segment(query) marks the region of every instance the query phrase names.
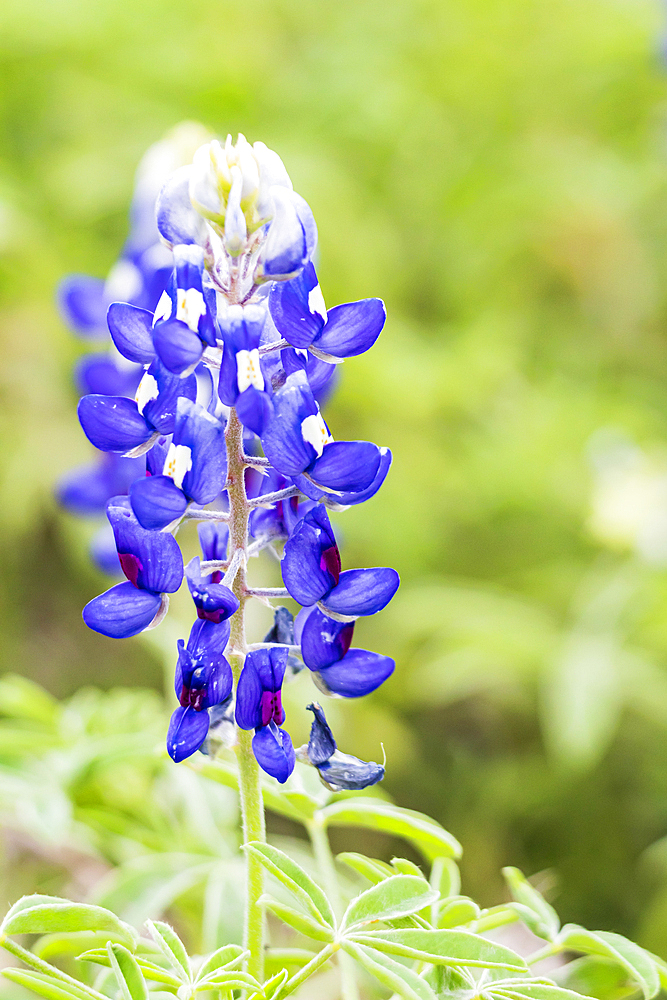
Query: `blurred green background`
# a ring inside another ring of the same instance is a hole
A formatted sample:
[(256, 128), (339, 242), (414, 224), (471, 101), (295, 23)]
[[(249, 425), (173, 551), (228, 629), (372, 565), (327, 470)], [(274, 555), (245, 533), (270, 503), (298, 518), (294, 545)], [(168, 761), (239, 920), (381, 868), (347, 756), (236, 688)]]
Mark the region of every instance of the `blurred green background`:
[[(87, 631), (80, 607), (106, 585), (87, 562), (85, 528), (57, 510), (51, 491), (58, 476), (90, 455), (76, 421), (71, 366), (81, 349), (56, 315), (53, 296), (58, 279), (72, 270), (105, 276), (122, 246), (135, 167), (146, 148), (181, 119), (197, 119), (221, 135), (240, 131), (277, 149), (319, 223), (319, 277), (328, 305), (374, 294), (385, 298), (390, 320), (376, 348), (345, 365), (341, 385), (326, 414), (337, 437), (365, 437), (392, 447), (396, 462), (380, 495), (337, 519), (346, 566), (392, 564), (402, 573), (402, 590), (387, 611), (358, 625), (357, 641), (397, 657), (396, 676), (364, 703), (333, 704), (330, 712), (341, 748), (370, 759), (388, 755), (387, 790), (402, 804), (429, 812), (462, 840), (464, 888), (487, 906), (503, 897), (497, 869), (506, 863), (541, 872), (563, 919), (629, 934), (667, 957), (667, 709), (667, 86), (662, 56), (663, 10), (657, 0), (252, 0), (240, 4), (186, 0), (5, 0), (0, 9), (0, 293), (2, 422), (0, 432), (1, 669), (30, 676), (61, 698), (84, 685), (162, 687), (163, 653), (188, 626), (186, 604), (150, 639), (118, 643)], [(290, 697), (290, 728), (297, 741), (306, 734), (303, 687)], [(1, 759), (31, 759), (30, 727), (19, 748), (10, 732), (0, 747)], [(16, 882), (15, 871), (6, 898), (35, 886)], [(5, 862), (16, 858), (16, 844), (5, 836)], [(131, 711), (121, 731), (141, 728)], [(0, 714), (14, 711), (0, 691)], [(153, 694), (144, 715), (161, 711)]]

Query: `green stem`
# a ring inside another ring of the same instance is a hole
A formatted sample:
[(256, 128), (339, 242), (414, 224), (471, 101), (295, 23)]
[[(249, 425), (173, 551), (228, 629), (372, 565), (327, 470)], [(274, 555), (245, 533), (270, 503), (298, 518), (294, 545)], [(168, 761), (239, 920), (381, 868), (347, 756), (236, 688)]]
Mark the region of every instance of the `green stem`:
[(334, 943), (330, 943), (321, 951), (296, 974), (292, 978), (288, 979), (280, 992), (282, 996), (292, 992), (305, 981), (330, 958), (339, 947), (339, 945)]
[[(316, 813), (306, 825), (325, 890), (335, 914), (337, 921), (341, 921), (343, 914), (343, 901), (340, 893), (335, 865), (325, 824), (321, 821)], [(359, 1000), (359, 994), (354, 969), (354, 963), (349, 955), (341, 951), (338, 957), (341, 979), (341, 992), (342, 1000)]]
[[(227, 486), (230, 511), (229, 527), (230, 533), (229, 559), (238, 550), (247, 551), (249, 508), (245, 489), (244, 472), (246, 464), (243, 455), (243, 427), (232, 407), (226, 431), (228, 474)], [(252, 733), (239, 730), (236, 750), (238, 762), (240, 799), (244, 844), (253, 841), (266, 842), (265, 822), (259, 768), (252, 750)], [(259, 901), (264, 891), (264, 869), (255, 857), (246, 856), (246, 905), (244, 931), (244, 947), (250, 952), (245, 969), (260, 982), (264, 982), (264, 908)], [(230, 638), (234, 679), (237, 685), (247, 649), (245, 634), (246, 568), (243, 560), (232, 584), (232, 589), (239, 601), (239, 609), (232, 617)]]
[(562, 945), (558, 942), (553, 942), (546, 945), (525, 959), (528, 965), (533, 965), (547, 958), (558, 954), (563, 951)]
[(87, 993), (94, 1000), (109, 1000), (105, 996), (83, 982), (74, 978), (57, 968), (44, 961), (3, 934), (0, 938), (0, 944), (5, 950), (37, 971), (75, 987), (80, 991)]

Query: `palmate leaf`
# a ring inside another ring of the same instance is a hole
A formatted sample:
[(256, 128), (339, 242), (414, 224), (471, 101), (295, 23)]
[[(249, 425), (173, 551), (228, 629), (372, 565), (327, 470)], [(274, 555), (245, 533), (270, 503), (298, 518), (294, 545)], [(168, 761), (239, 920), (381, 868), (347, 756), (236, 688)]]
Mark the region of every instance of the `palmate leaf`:
[(283, 852), (267, 843), (252, 842), (246, 845), (246, 850), (258, 859), (264, 867), (288, 888), (312, 914), (316, 920), (331, 927), (335, 927), (335, 919), (330, 903), (322, 890), (300, 866)]
[[(586, 955), (570, 962), (557, 972), (559, 985), (580, 994), (593, 996), (601, 1000), (622, 1000), (637, 992), (637, 988), (623, 967), (613, 960), (597, 956)], [(661, 983), (664, 991), (667, 986), (667, 978), (663, 979), (661, 974)]]
[(656, 995), (660, 988), (660, 978), (656, 962), (648, 952), (620, 935), (610, 932), (599, 931), (593, 932), (572, 924), (563, 927), (557, 939), (564, 949), (587, 954), (602, 956), (613, 960), (623, 967), (638, 986), (646, 1000)]
[(306, 915), (276, 900), (271, 896), (266, 894), (261, 897), (260, 902), (277, 917), (306, 937), (325, 942), (333, 941), (334, 933), (333, 928), (312, 919)]
[(343, 927), (349, 928), (381, 920), (385, 921), (403, 917), (417, 912), (432, 903), (438, 896), (437, 891), (431, 888), (424, 878), (411, 875), (394, 875), (373, 886), (352, 900), (343, 918)]
[(123, 1000), (148, 1000), (148, 990), (140, 968), (134, 956), (124, 947), (120, 944), (109, 942), (107, 946), (107, 951)]
[(527, 972), (526, 962), (511, 949), (482, 937), (465, 931), (415, 929), (410, 928), (394, 930), (389, 929), (356, 933), (350, 939), (378, 950), (430, 963), (455, 966), (462, 966), (512, 970), (518, 972)]
[(437, 857), (433, 862), (429, 880), (431, 885), (438, 890), (440, 895), (443, 900), (453, 897), (459, 896), (461, 885), (461, 878), (459, 869), (456, 863), (453, 859), (444, 857)]
[(355, 852), (344, 852), (337, 855), (337, 860), (345, 864), (362, 875), (374, 884), (376, 884), (394, 874), (392, 867), (388, 864), (378, 859), (370, 858)]
[(131, 948), (135, 948), (135, 935), (132, 929), (108, 909), (90, 904), (76, 903), (61, 898), (42, 895), (24, 896), (12, 906), (4, 918), (0, 929), (6, 934), (42, 934), (85, 931), (111, 931), (118, 939)]
[(250, 953), (243, 950), (241, 946), (234, 944), (230, 944), (222, 947), (213, 952), (202, 964), (197, 974), (196, 981), (197, 982), (207, 976), (219, 969), (229, 970), (239, 968), (244, 960)]
[(106, 945), (109, 940), (117, 940), (119, 936), (110, 931), (79, 931), (48, 934), (37, 939), (31, 949), (33, 953), (44, 960), (48, 960), (55, 956), (73, 956), (80, 957), (83, 951), (100, 950), (106, 957)]
[(429, 861), (440, 856), (459, 858), (462, 851), (461, 846), (455, 838), (436, 822), (424, 814), (397, 806), (379, 799), (357, 797), (336, 801), (319, 810), (318, 816), (325, 825), (340, 825), (359, 826), (382, 831), (393, 835), (400, 836), (414, 844)]
[(191, 969), (187, 951), (175, 931), (166, 923), (162, 921), (153, 921), (147, 920), (146, 925), (151, 937), (180, 979), (185, 983), (191, 982)]
[[(527, 908), (528, 914), (523, 909), (519, 909), (520, 916), (537, 936), (554, 942), (560, 927), (560, 922), (556, 912), (537, 890), (531, 885), (519, 869), (511, 867), (505, 867), (502, 872), (513, 898), (522, 907)], [(531, 919), (530, 914), (534, 914), (536, 919)]]
[(437, 918), (437, 927), (442, 929), (458, 927), (468, 924), (478, 919), (480, 915), (480, 909), (474, 901), (466, 897), (454, 897), (441, 902)]
[(218, 970), (196, 983), (194, 988), (196, 992), (205, 992), (213, 990), (227, 991), (235, 989), (241, 989), (263, 996), (263, 989), (259, 982), (251, 975), (239, 970)]
[(430, 985), (415, 972), (386, 955), (374, 949), (350, 940), (344, 940), (341, 947), (363, 967), (378, 979), (381, 983), (406, 1000), (436, 1000), (436, 995)]
[(95, 991), (88, 991), (82, 986), (80, 990), (74, 984), (70, 984), (34, 971), (15, 968), (2, 969), (2, 975), (9, 980), (36, 993), (47, 1000), (91, 1000), (91, 994), (95, 996)]
[[(176, 991), (184, 982), (172, 973), (141, 956), (135, 956), (138, 965), (145, 979), (168, 986)], [(112, 968), (112, 964), (106, 948), (100, 948), (87, 951), (77, 956), (78, 960), (98, 964), (104, 967)]]

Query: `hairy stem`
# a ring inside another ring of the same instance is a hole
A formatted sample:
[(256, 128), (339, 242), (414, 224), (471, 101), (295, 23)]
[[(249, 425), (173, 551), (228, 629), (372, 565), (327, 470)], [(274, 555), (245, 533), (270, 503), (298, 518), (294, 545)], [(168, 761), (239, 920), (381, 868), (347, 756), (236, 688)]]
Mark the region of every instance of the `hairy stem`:
[(292, 977), (287, 980), (281, 991), (281, 995), (286, 995), (292, 992), (304, 982), (326, 962), (335, 952), (340, 946), (332, 943), (324, 948), (308, 963)]
[[(334, 861), (326, 828), (316, 815), (306, 825), (325, 890), (335, 914), (337, 921), (341, 920), (344, 912), (343, 903), (340, 893)], [(338, 956), (341, 980), (341, 994), (342, 1000), (359, 1000), (359, 994), (354, 969), (354, 963), (350, 956), (341, 951)]]
[[(238, 550), (246, 554), (248, 545), (248, 530), (249, 506), (246, 494), (244, 476), (243, 429), (235, 411), (232, 407), (226, 431), (228, 463), (228, 476), (227, 487), (229, 499), (230, 561)], [(238, 760), (240, 797), (244, 843), (266, 840), (264, 815), (259, 768), (252, 750), (252, 733), (239, 730), (236, 750)], [(261, 983), (264, 979), (264, 910), (259, 901), (264, 891), (263, 867), (254, 857), (246, 856), (247, 884), (244, 935), (244, 947), (250, 952), (245, 969)], [(247, 648), (245, 633), (246, 572), (245, 559), (241, 559), (232, 584), (232, 589), (239, 601), (240, 607), (230, 620), (231, 627), (230, 644), (234, 651), (232, 667), (236, 684), (239, 678)]]

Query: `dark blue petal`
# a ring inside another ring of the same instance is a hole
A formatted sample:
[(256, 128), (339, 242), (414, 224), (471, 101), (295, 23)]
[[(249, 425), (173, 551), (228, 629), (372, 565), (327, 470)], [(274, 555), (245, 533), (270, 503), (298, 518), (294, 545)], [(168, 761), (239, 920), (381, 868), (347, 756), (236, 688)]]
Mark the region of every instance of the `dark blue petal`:
[(132, 511), (128, 497), (115, 497), (108, 504), (107, 515), (114, 532), (121, 565), (127, 577), (136, 587), (158, 593), (172, 593), (179, 589), (183, 576), (183, 562), (180, 548), (172, 534), (159, 531), (150, 531), (141, 527)]
[(132, 482), (143, 474), (143, 459), (130, 459), (108, 452), (95, 464), (80, 467), (68, 473), (60, 482), (57, 488), (57, 497), (62, 506), (70, 512), (83, 516), (98, 514), (104, 514), (107, 502), (111, 497), (127, 492)]
[(309, 761), (314, 766), (319, 767), (327, 761), (337, 749), (337, 745), (322, 709), (318, 703), (313, 703), (307, 706), (307, 710), (313, 712), (314, 718), (312, 723), (307, 751)]
[(151, 312), (128, 303), (114, 302), (109, 307), (107, 314), (107, 322), (112, 339), (120, 354), (131, 361), (143, 364), (150, 364), (156, 355), (152, 340), (152, 328), (153, 316)]
[(326, 692), (343, 697), (351, 698), (364, 696), (376, 690), (393, 672), (395, 664), (392, 658), (361, 649), (350, 649), (344, 658), (336, 663), (318, 672), (319, 677)]
[(180, 707), (175, 710), (171, 718), (167, 738), (167, 747), (169, 755), (177, 764), (196, 752), (203, 743), (207, 735), (209, 726), (209, 716), (207, 711), (196, 711), (190, 707), (186, 708)]
[(182, 321), (173, 318), (157, 324), (153, 331), (153, 343), (155, 351), (164, 365), (170, 372), (180, 375), (197, 363), (202, 356), (204, 345), (198, 334), (194, 332)]
[(375, 614), (386, 606), (397, 591), (400, 581), (399, 575), (393, 568), (376, 568), (348, 570), (340, 574), (339, 582), (326, 597), (323, 602), (327, 608), (338, 614), (362, 616)]
[(383, 328), (386, 318), (386, 309), (381, 299), (372, 298), (337, 306), (328, 311), (328, 321), (314, 338), (312, 346), (335, 357), (344, 358), (362, 354), (374, 344)]
[(291, 596), (302, 605), (309, 606), (324, 598), (338, 581), (340, 570), (340, 562), (332, 532), (322, 527), (316, 519), (322, 520), (321, 510), (328, 526), (327, 514), (320, 508), (315, 508), (301, 520), (286, 543), (281, 568), (284, 583)]
[(317, 455), (313, 446), (304, 440), (302, 425), (305, 418), (318, 414), (318, 409), (303, 372), (298, 372), (289, 377), (285, 386), (278, 391), (273, 398), (274, 414), (264, 431), (262, 441), (266, 455), (273, 466), (284, 475), (293, 476), (305, 471)]
[(221, 422), (200, 405), (183, 398), (178, 401), (173, 444), (190, 448), (192, 465), (191, 469), (185, 473), (182, 483), (183, 492), (191, 499), (201, 504), (209, 503), (217, 497), (224, 487), (227, 471), (225, 429)]
[(58, 303), (65, 320), (76, 333), (85, 338), (105, 339), (107, 334), (106, 325), (106, 302), (104, 292), (104, 280), (84, 275), (71, 275), (63, 280), (58, 289)]
[(125, 365), (121, 367), (107, 354), (84, 355), (75, 365), (75, 381), (82, 394), (96, 394), (133, 397), (143, 372), (139, 367)]
[(208, 583), (202, 579), (199, 556), (190, 561), (186, 569), (186, 577), (189, 589), (200, 619), (207, 620), (218, 624), (232, 616), (239, 608), (239, 600), (228, 587), (219, 583)]
[(320, 501), (326, 498), (344, 506), (349, 506), (362, 503), (369, 499), (377, 493), (385, 480), (392, 462), (392, 454), (388, 448), (380, 448), (380, 462), (378, 470), (372, 483), (364, 490), (356, 492), (340, 492), (333, 496), (315, 485), (303, 475), (294, 478), (294, 482), (305, 495), (315, 501)]
[(183, 515), (188, 505), (188, 501), (184, 494), (168, 476), (159, 475), (157, 476), (147, 476), (132, 483), (129, 493), (132, 508), (139, 523), (143, 528), (150, 530), (161, 530)]
[(259, 729), (252, 740), (252, 749), (259, 764), (262, 769), (281, 783), (285, 782), (294, 770), (295, 762), (295, 754), (289, 734), (273, 724)]
[(113, 587), (87, 604), (83, 610), (83, 618), (88, 627), (106, 636), (114, 638), (124, 638), (136, 635), (148, 627), (161, 607), (161, 598), (159, 594), (145, 590), (139, 590), (129, 582), (123, 582)]
[(324, 362), (307, 351), (305, 356), (290, 348), (281, 350), (280, 357), (286, 376), (300, 370), (305, 371), (308, 383), (314, 396), (320, 404), (329, 396), (332, 385), (332, 379), (336, 372), (338, 366), (332, 363)]
[(193, 207), (189, 195), (189, 182), (191, 166), (185, 166), (176, 170), (162, 189), (156, 203), (157, 226), (160, 233), (167, 242), (173, 244), (181, 244), (202, 243), (205, 237), (205, 222)]
[(317, 671), (327, 667), (343, 658), (350, 648), (354, 630), (354, 622), (345, 623), (336, 621), (327, 616), (316, 607), (308, 616), (303, 625), (300, 641), (303, 660), (310, 669)]
[(78, 414), (81, 425), (88, 440), (100, 450), (124, 453), (148, 441), (153, 432), (139, 412), (135, 401), (124, 397), (93, 394), (82, 397), (78, 406)]
[(215, 664), (223, 655), (230, 637), (230, 621), (224, 621), (218, 624), (203, 620), (198, 620), (193, 623), (188, 641), (187, 647), (193, 659), (199, 663), (206, 664)]
[(359, 790), (375, 784), (382, 780), (385, 774), (385, 767), (374, 762), (365, 762), (353, 756), (337, 751), (329, 760), (318, 768), (321, 777), (328, 786), (334, 791), (345, 790)]
[[(297, 277), (288, 282), (277, 282), (272, 285), (269, 297), (269, 307), (273, 321), (281, 336), (296, 348), (307, 348), (324, 327), (326, 313), (313, 264), (308, 263)], [(313, 309), (314, 304), (320, 309)]]
[[(198, 711), (212, 707), (226, 701), (231, 695), (233, 683), (231, 667), (221, 652), (222, 638), (229, 635), (228, 630), (224, 630), (221, 639), (202, 632), (191, 633), (187, 649), (181, 639), (177, 643), (179, 652), (175, 680), (175, 691), (182, 707), (190, 707)], [(209, 629), (218, 627), (206, 622)]]
[(269, 643), (278, 643), (290, 645), (294, 645), (294, 619), (292, 614), (287, 607), (277, 607), (274, 611), (274, 622), (272, 627), (262, 641)]
[(247, 656), (237, 686), (236, 696), (235, 717), (238, 726), (245, 730), (255, 729), (261, 725), (261, 702), (264, 689), (259, 675), (252, 660)]
[(158, 394), (156, 398), (151, 400), (144, 406), (143, 415), (148, 423), (156, 430), (163, 434), (169, 434), (173, 433), (178, 402), (180, 398), (195, 401), (197, 392), (197, 380), (194, 374), (182, 378), (168, 371), (161, 362), (157, 361), (150, 366), (148, 374), (153, 376), (157, 382)]
[(160, 437), (146, 454), (145, 458), (146, 474), (152, 476), (157, 476), (162, 475), (164, 466), (171, 442), (171, 435), (165, 435)]
[(238, 416), (242, 424), (261, 437), (273, 414), (273, 410), (271, 400), (267, 392), (257, 390), (252, 384), (241, 394), (237, 398), (235, 403)]
[(350, 442), (336, 441), (325, 445), (322, 454), (310, 467), (309, 474), (316, 483), (336, 491), (355, 492), (367, 489), (373, 482), (379, 470), (381, 458), (379, 447), (370, 442), (358, 441)]
[(116, 578), (122, 578), (122, 571), (119, 560), (113, 532), (108, 523), (97, 531), (90, 542), (89, 550), (92, 561), (103, 573)]
[[(229, 533), (227, 525), (221, 522), (206, 521), (199, 524), (197, 529), (199, 541), (203, 554), (204, 560), (225, 560), (227, 556)], [(214, 580), (211, 582), (219, 582), (219, 580)]]

